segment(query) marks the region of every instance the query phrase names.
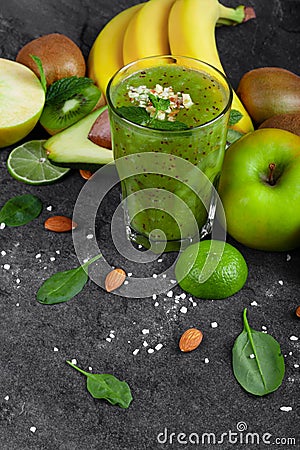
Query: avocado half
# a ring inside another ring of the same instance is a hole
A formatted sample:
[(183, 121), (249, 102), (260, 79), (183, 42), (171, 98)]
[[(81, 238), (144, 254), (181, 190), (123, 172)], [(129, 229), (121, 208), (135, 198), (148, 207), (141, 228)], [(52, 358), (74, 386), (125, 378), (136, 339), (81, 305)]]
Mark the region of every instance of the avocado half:
[(113, 154), (112, 150), (97, 145), (87, 138), (92, 126), (99, 115), (107, 109), (107, 105), (92, 112), (71, 126), (48, 139), (44, 144), (49, 160), (53, 163), (61, 166), (75, 168), (87, 168), (93, 166), (101, 165), (109, 163), (113, 161)]

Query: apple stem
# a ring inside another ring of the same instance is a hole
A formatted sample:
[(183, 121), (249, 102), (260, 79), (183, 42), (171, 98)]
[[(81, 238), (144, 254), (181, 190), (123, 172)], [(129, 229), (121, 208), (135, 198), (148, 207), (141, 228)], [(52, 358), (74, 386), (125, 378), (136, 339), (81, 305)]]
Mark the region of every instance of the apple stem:
[(274, 163), (270, 163), (269, 165), (269, 169), (268, 182), (271, 186), (275, 185), (274, 174), (276, 166), (276, 164)]

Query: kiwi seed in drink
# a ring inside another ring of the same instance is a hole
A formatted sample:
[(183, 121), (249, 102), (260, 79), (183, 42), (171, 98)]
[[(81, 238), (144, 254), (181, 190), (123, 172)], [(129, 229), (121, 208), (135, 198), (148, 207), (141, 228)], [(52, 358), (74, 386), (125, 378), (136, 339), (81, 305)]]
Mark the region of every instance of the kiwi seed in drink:
[[(40, 120), (41, 125), (44, 127), (49, 134), (53, 135), (72, 125), (84, 117), (94, 109), (100, 99), (101, 93), (99, 89), (91, 82), (93, 81), (86, 78), (71, 77), (60, 80), (53, 84), (47, 94), (46, 101)], [(88, 81), (85, 84), (84, 80)]]

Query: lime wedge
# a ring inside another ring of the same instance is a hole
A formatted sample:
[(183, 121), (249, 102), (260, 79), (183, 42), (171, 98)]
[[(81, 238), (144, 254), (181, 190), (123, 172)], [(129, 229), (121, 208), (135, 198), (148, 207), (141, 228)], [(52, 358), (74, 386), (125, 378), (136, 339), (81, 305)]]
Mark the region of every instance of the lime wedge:
[(71, 170), (68, 168), (64, 168), (54, 165), (48, 160), (46, 151), (43, 146), (43, 145), (46, 140), (32, 140), (21, 145), (12, 150), (7, 161), (7, 168), (12, 177), (27, 184), (36, 185), (49, 184), (58, 180)]

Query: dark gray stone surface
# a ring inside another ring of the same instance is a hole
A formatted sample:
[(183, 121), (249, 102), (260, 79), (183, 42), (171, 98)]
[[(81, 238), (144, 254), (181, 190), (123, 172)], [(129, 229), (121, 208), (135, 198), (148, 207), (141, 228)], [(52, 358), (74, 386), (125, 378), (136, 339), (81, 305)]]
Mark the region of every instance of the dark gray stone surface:
[[(196, 307), (186, 298), (177, 303), (171, 298), (161, 295), (156, 300), (124, 298), (106, 293), (90, 281), (82, 293), (68, 303), (50, 307), (38, 304), (35, 295), (42, 281), (57, 271), (73, 268), (78, 262), (74, 251), (71, 234), (52, 234), (44, 230), (43, 221), (52, 214), (70, 215), (84, 182), (76, 170), (54, 186), (32, 187), (16, 182), (7, 172), (5, 163), (10, 149), (0, 151), (0, 205), (16, 194), (32, 193), (40, 197), (44, 206), (42, 214), (32, 223), (22, 227), (0, 229), (0, 250), (7, 253), (0, 257), (0, 313), (1, 317), (0, 336), (0, 448), (4, 450), (135, 450), (165, 448), (196, 448), (197, 445), (170, 444), (159, 444), (156, 436), (167, 428), (169, 433), (215, 433), (218, 438), (230, 430), (236, 433), (238, 422), (245, 422), (250, 432), (271, 434), (272, 448), (300, 448), (299, 444), (277, 445), (274, 438), (299, 438), (299, 342), (291, 341), (290, 336), (299, 336), (299, 324), (293, 312), (300, 301), (300, 250), (285, 253), (268, 253), (250, 250), (229, 239), (244, 255), (249, 267), (249, 276), (244, 288), (232, 298), (220, 301), (195, 300)], [(236, 87), (242, 74), (251, 69), (262, 66), (280, 66), (300, 74), (299, 1), (277, 0), (250, 0), (249, 4), (255, 7), (258, 19), (238, 27), (217, 29), (217, 39), (221, 57), (232, 84)], [(43, 34), (54, 32), (65, 33), (81, 47), (86, 57), (93, 42), (102, 26), (117, 12), (137, 2), (131, 1), (114, 2), (82, 0), (43, 1), (31, 0), (0, 0), (0, 57), (14, 59), (19, 49), (28, 41)], [(235, 382), (231, 366), (231, 350), (234, 340), (242, 328), (242, 310), (248, 306), (249, 321), (258, 331), (264, 326), (280, 342), (286, 363), (286, 374), (282, 387), (276, 392), (262, 399), (249, 395)], [(127, 411), (92, 398), (85, 389), (85, 379), (66, 364), (64, 360), (76, 358), (79, 366), (88, 370), (90, 365), (94, 372), (112, 373), (130, 384), (135, 399)], [(180, 354), (178, 340), (182, 332), (192, 326), (200, 327), (204, 334), (204, 340), (198, 350), (190, 354)], [(108, 222), (107, 216), (117, 204), (118, 195), (114, 195), (100, 219), (100, 240), (111, 265), (121, 265), (117, 253), (107, 245)], [(171, 262), (173, 255), (165, 255), (163, 263), (125, 267), (136, 276), (148, 276)], [(268, 448), (261, 441), (259, 445), (233, 444), (227, 440), (221, 445), (199, 445), (200, 448), (237, 449)], [(150, 355), (142, 344), (145, 340), (151, 348), (162, 342), (163, 348)], [(42, 130), (38, 128), (26, 139), (44, 137)], [(283, 412), (281, 406), (291, 406), (293, 411)], [(112, 330), (115, 336), (109, 343), (106, 339)], [(186, 315), (180, 312), (181, 305), (188, 308)], [(176, 285), (174, 294), (182, 294), (181, 289)], [(235, 6), (239, 3), (231, 0), (225, 4)], [(219, 326), (213, 329), (210, 322), (217, 322)], [(142, 329), (149, 329), (149, 334), (142, 335)], [(45, 208), (50, 205), (54, 206), (51, 213)], [(138, 348), (139, 352), (135, 357), (132, 352)], [(6, 270), (3, 264), (10, 264), (10, 269)], [(258, 306), (250, 306), (254, 300)]]

